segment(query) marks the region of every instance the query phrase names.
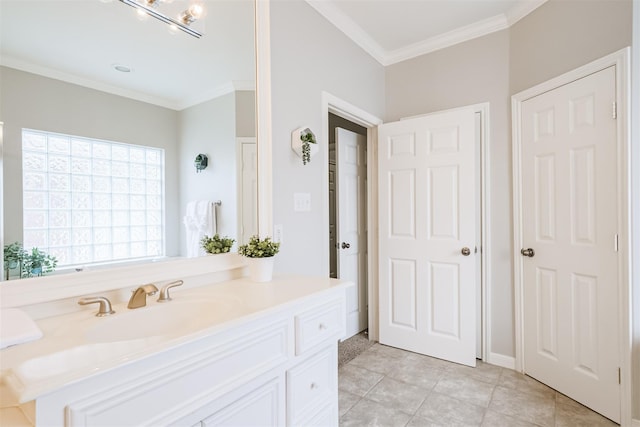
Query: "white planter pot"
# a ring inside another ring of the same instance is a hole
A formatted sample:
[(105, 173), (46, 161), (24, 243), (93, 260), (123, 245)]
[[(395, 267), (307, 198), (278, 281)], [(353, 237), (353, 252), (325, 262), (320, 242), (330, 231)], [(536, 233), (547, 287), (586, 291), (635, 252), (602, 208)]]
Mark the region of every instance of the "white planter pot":
[(273, 270), (274, 257), (260, 258), (249, 258), (247, 257), (245, 258), (249, 268), (249, 276), (252, 281), (257, 282), (268, 282), (272, 280)]

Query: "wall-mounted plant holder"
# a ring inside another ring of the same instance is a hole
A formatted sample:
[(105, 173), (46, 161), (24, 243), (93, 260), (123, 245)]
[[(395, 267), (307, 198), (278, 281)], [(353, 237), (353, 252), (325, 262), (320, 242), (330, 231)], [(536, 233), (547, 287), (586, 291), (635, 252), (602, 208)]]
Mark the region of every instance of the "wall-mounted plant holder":
[(194, 160), (194, 164), (196, 168), (196, 172), (198, 173), (205, 169), (208, 165), (208, 159), (206, 155), (202, 154), (198, 154)]
[(305, 165), (312, 159), (310, 158), (320, 150), (316, 140), (315, 134), (307, 127), (301, 127), (292, 131), (291, 140), (291, 148), (298, 156), (302, 158), (303, 164)]

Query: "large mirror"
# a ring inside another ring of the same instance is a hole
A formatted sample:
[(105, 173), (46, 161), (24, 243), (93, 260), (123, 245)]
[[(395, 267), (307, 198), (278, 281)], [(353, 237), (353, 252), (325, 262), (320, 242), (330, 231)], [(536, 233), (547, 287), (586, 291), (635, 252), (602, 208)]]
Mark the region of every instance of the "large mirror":
[[(204, 230), (212, 230), (241, 242), (257, 231), (256, 206), (255, 44), (254, 0), (198, 0), (204, 12), (192, 26), (204, 34), (198, 39), (119, 0), (0, 0), (0, 120), (3, 124), (4, 202), (4, 243), (23, 242), (26, 250), (36, 246), (59, 260), (56, 273), (132, 259), (197, 255), (197, 237)], [(194, 0), (140, 0), (164, 15), (175, 16), (173, 11), (189, 9)], [(206, 169), (200, 161), (206, 156)]]

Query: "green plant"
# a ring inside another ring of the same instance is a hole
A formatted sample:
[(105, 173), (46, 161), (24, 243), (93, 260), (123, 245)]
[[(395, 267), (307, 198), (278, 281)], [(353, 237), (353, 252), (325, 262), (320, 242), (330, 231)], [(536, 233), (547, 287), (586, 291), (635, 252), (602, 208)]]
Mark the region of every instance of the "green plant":
[(25, 250), (22, 267), (22, 277), (29, 277), (38, 276), (53, 272), (57, 265), (57, 261), (56, 257), (50, 255), (45, 252), (40, 250), (36, 246), (29, 252)]
[(4, 246), (4, 270), (12, 269), (16, 268), (20, 262), (22, 262), (26, 254), (22, 246), (22, 244), (16, 241), (16, 242), (9, 244)]
[(307, 128), (300, 133), (300, 138), (302, 142), (302, 156), (303, 166), (310, 162), (311, 154), (310, 143), (316, 144), (317, 142), (314, 135), (311, 130)]
[(249, 243), (239, 246), (238, 251), (239, 254), (249, 258), (262, 258), (271, 257), (277, 254), (279, 250), (280, 244), (272, 241), (270, 237), (266, 237), (261, 240), (256, 234), (250, 238)]
[(216, 254), (225, 253), (229, 252), (235, 241), (235, 239), (230, 238), (226, 236), (224, 237), (220, 237), (219, 234), (215, 234), (213, 237), (205, 236), (201, 239), (201, 247), (209, 254)]

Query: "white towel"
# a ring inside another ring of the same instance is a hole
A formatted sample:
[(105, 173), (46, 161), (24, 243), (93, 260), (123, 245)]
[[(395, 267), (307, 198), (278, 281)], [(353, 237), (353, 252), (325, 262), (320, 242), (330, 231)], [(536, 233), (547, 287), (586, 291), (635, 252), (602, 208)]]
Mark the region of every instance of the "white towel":
[(201, 239), (206, 235), (212, 237), (217, 233), (217, 221), (214, 202), (206, 200), (192, 201), (187, 204), (186, 210), (186, 214), (183, 220), (186, 230), (187, 257), (197, 257), (205, 254), (200, 244)]
[(10, 346), (28, 342), (39, 339), (44, 335), (36, 324), (26, 313), (21, 310), (12, 308), (10, 309), (4, 309), (0, 310), (0, 349)]

